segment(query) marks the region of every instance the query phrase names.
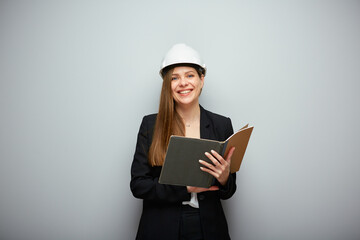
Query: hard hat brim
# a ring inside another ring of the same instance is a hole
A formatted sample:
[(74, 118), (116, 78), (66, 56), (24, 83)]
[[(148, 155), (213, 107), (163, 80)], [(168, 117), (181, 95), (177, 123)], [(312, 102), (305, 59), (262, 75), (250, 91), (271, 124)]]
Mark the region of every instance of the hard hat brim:
[(185, 66), (192, 67), (196, 69), (198, 68), (202, 69), (200, 71), (205, 77), (206, 73), (207, 70), (205, 66), (206, 65), (202, 66), (198, 64), (183, 62), (185, 63), (177, 63), (171, 64), (162, 68), (159, 72), (160, 76), (163, 77), (164, 77), (167, 72), (171, 69), (176, 67)]

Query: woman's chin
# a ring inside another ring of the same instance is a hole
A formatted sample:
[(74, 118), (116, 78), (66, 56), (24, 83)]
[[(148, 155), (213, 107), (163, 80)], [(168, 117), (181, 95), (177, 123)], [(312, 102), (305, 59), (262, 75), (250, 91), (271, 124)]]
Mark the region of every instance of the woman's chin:
[(186, 107), (194, 105), (194, 104), (198, 102), (195, 100), (191, 101), (176, 101), (176, 105), (180, 107)]

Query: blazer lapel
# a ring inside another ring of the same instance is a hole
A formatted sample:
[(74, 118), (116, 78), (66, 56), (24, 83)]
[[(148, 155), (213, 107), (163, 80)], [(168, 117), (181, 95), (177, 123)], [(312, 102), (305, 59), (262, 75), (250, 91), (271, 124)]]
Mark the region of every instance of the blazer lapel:
[(215, 137), (214, 135), (213, 137), (212, 131), (210, 126), (211, 124), (211, 122), (207, 114), (205, 109), (200, 105), (200, 138), (207, 139), (211, 139)]

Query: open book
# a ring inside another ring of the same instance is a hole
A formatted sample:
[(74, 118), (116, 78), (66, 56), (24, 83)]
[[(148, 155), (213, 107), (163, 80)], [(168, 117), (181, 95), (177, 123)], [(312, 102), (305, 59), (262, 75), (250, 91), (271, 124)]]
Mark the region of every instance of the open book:
[(158, 183), (185, 186), (203, 187), (207, 188), (213, 185), (215, 178), (208, 173), (201, 170), (200, 167), (204, 165), (199, 163), (199, 159), (206, 161), (212, 164), (211, 160), (206, 157), (205, 153), (214, 150), (224, 157), (233, 146), (235, 147), (231, 162), (231, 174), (239, 170), (239, 169), (249, 141), (253, 128), (246, 125), (231, 136), (225, 141), (219, 141), (204, 139), (191, 138), (171, 135), (165, 159)]

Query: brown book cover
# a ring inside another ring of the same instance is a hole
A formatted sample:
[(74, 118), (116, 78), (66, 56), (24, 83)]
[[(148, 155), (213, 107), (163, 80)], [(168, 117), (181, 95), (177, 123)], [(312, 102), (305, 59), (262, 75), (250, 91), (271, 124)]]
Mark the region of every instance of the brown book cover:
[(199, 159), (212, 163), (205, 155), (205, 152), (210, 152), (211, 150), (215, 150), (223, 156), (225, 156), (233, 145), (235, 147), (235, 151), (233, 154), (231, 164), (231, 173), (238, 171), (245, 153), (253, 128), (247, 125), (232, 135), (225, 141), (217, 141), (205, 139), (201, 139), (178, 136), (171, 136), (168, 147), (163, 167), (159, 179), (159, 183), (184, 186), (191, 186), (208, 188), (214, 184), (215, 178), (211, 175), (201, 170), (200, 167)]

